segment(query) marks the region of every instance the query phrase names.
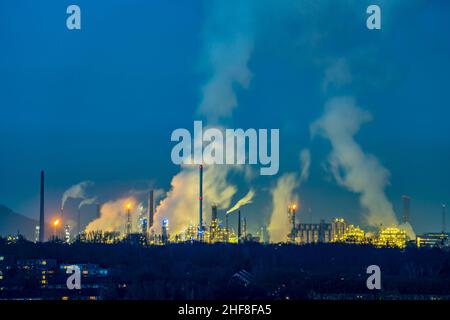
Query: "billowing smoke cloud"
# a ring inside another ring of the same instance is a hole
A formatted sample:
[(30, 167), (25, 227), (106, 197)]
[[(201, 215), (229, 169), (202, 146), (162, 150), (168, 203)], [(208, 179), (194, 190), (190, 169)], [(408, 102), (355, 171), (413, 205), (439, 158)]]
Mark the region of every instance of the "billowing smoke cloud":
[(97, 219), (89, 223), (85, 229), (86, 232), (101, 230), (106, 232), (110, 232), (114, 231), (119, 232), (123, 232), (126, 230), (127, 214), (127, 204), (131, 204), (131, 209), (130, 209), (133, 232), (138, 232), (138, 222), (139, 216), (138, 212), (139, 204), (134, 197), (127, 197), (116, 200), (107, 202), (102, 205), (100, 218)]
[(389, 173), (373, 155), (364, 153), (359, 144), (355, 141), (354, 136), (359, 130), (362, 125), (372, 119), (370, 113), (357, 107), (353, 98), (349, 97), (338, 97), (328, 101), (323, 116), (311, 125), (312, 135), (319, 134), (330, 141), (332, 147), (332, 151), (329, 157), (329, 163), (332, 174), (339, 185), (343, 186), (349, 190), (360, 194), (360, 203), (367, 210), (366, 215), (367, 224), (374, 227), (386, 227), (398, 224), (392, 205), (387, 198), (384, 191), (389, 182)]
[(287, 212), (288, 205), (293, 202), (297, 202), (298, 200), (294, 195), (294, 191), (299, 185), (299, 180), (297, 175), (293, 173), (287, 173), (280, 177), (277, 181), (275, 188), (271, 190), (273, 210), (268, 227), (268, 230), (270, 241), (275, 243), (287, 241), (287, 235), (291, 232)]
[(212, 1), (208, 19), (204, 28), (204, 42), (206, 67), (211, 74), (211, 79), (202, 87), (202, 100), (199, 106), (198, 110), (200, 114), (205, 116), (211, 125), (217, 123), (222, 119), (230, 117), (234, 108), (237, 106), (237, 98), (233, 86), (238, 85), (244, 88), (248, 88), (251, 78), (251, 73), (248, 67), (248, 63), (250, 59), (253, 47), (252, 16), (251, 1)]
[[(150, 190), (154, 190), (154, 200), (157, 201), (164, 193), (164, 189), (154, 188), (146, 188), (144, 189), (133, 189), (127, 192), (125, 196), (123, 196), (118, 199), (110, 201), (102, 205), (100, 218), (94, 220), (86, 227), (86, 231), (100, 230), (105, 231), (116, 231), (121, 232), (125, 231), (126, 207), (127, 203), (131, 204), (132, 230), (134, 232), (140, 232), (139, 215), (146, 215), (148, 200), (148, 195)], [(79, 203), (79, 208), (85, 205), (93, 204), (97, 202), (97, 197), (87, 198)]]
[(270, 241), (275, 243), (280, 242), (284, 242), (287, 240), (287, 236), (291, 230), (291, 226), (289, 223), (287, 209), (289, 204), (293, 202), (298, 203), (298, 199), (294, 194), (294, 190), (299, 187), (304, 182), (308, 180), (311, 161), (311, 155), (309, 149), (303, 149), (300, 153), (301, 169), (300, 176), (295, 173), (288, 173), (279, 178), (275, 187), (271, 190), (272, 202), (272, 211), (268, 229)]
[(80, 208), (87, 205), (91, 205), (96, 203), (97, 201), (97, 197), (93, 197), (91, 198), (87, 198), (81, 201), (78, 206), (78, 209), (82, 209)]
[(255, 194), (254, 190), (253, 189), (249, 189), (251, 190), (241, 199), (233, 206), (228, 210), (227, 210), (226, 214), (229, 214), (240, 208), (245, 205), (252, 203), (252, 200)]
[[(208, 120), (207, 126), (216, 125), (231, 117), (233, 109), (237, 106), (237, 97), (234, 90), (236, 85), (246, 88), (250, 85), (251, 73), (248, 66), (253, 46), (252, 21), (252, 12), (249, 6), (251, 2), (241, 1), (211, 1), (203, 33), (205, 54), (202, 60), (205, 64), (204, 66), (210, 77), (202, 88), (202, 98), (197, 112)], [(167, 218), (169, 222), (169, 229), (171, 234), (176, 234), (184, 231), (189, 224), (197, 225), (199, 219), (198, 215), (199, 207), (198, 194), (199, 176), (197, 166), (187, 165), (171, 180), (171, 189), (157, 207), (154, 227), (157, 231), (161, 229), (161, 221)], [(236, 191), (236, 187), (227, 181), (230, 171), (239, 170), (236, 166), (220, 165), (210, 165), (204, 167), (204, 209), (207, 213), (212, 204), (217, 204), (219, 208), (225, 209), (230, 206), (230, 202)], [(204, 215), (207, 221), (210, 215)]]
[[(167, 197), (161, 201), (156, 210), (155, 230), (161, 230), (161, 223), (164, 218), (169, 220), (169, 229), (171, 234), (182, 233), (189, 224), (198, 225), (199, 215), (199, 176), (198, 167), (193, 165), (184, 166), (182, 171), (173, 178), (171, 184), (171, 190), (167, 193)], [(218, 208), (224, 209), (229, 207), (231, 199), (236, 192), (236, 187), (227, 182), (227, 175), (229, 171), (225, 169), (225, 166), (204, 166), (203, 192), (204, 196), (203, 205), (204, 210), (211, 208), (212, 204), (217, 204)], [(208, 215), (204, 215), (206, 219), (208, 219)]]
[(86, 189), (94, 184), (92, 181), (84, 181), (72, 186), (64, 192), (63, 196), (62, 197), (62, 201), (61, 208), (64, 208), (66, 202), (69, 198), (74, 199), (87, 199)]

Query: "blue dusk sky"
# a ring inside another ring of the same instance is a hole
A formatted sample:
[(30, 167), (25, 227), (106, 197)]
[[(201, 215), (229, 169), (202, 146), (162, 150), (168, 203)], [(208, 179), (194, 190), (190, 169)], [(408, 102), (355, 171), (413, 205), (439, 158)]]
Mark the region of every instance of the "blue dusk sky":
[[(441, 224), (441, 204), (450, 202), (450, 1), (434, 1), (254, 0), (238, 1), (162, 0), (54, 1), (16, 0), (0, 1), (0, 203), (19, 213), (37, 219), (39, 204), (39, 171), (46, 171), (46, 213), (52, 212), (59, 207), (62, 193), (72, 185), (87, 180), (95, 182), (90, 193), (104, 202), (136, 190), (152, 186), (169, 191), (172, 177), (181, 170), (171, 162), (171, 132), (178, 127), (193, 130), (193, 120), (209, 120), (199, 111), (204, 87), (213, 77), (221, 58), (231, 70), (239, 68), (233, 58), (236, 52), (227, 53), (221, 43), (234, 43), (234, 36), (248, 45), (242, 53), (249, 73), (248, 83), (244, 86), (237, 82), (230, 84), (238, 104), (220, 124), (232, 128), (280, 128), (280, 172), (275, 176), (261, 176), (248, 183), (242, 177), (230, 178), (239, 187), (232, 203), (253, 187), (257, 196), (247, 210), (251, 232), (268, 223), (271, 211), (270, 190), (285, 172), (300, 172), (300, 152), (307, 147), (311, 153), (310, 177), (295, 191), (302, 203), (298, 219), (305, 221), (329, 220), (342, 215), (353, 223), (364, 225), (359, 194), (339, 184), (325, 167), (332, 148), (327, 138), (310, 136), (310, 125), (323, 115), (326, 102), (336, 97), (352, 97), (358, 107), (371, 113), (372, 121), (362, 124), (354, 138), (364, 152), (375, 157), (390, 173), (385, 191), (399, 218), (402, 210), (401, 195), (411, 196), (411, 222), (416, 232), (438, 231)], [(382, 30), (368, 30), (366, 7), (371, 4), (381, 5)], [(68, 30), (66, 26), (66, 9), (72, 3), (81, 7), (81, 30)], [(215, 57), (207, 54), (214, 50), (220, 51)]]

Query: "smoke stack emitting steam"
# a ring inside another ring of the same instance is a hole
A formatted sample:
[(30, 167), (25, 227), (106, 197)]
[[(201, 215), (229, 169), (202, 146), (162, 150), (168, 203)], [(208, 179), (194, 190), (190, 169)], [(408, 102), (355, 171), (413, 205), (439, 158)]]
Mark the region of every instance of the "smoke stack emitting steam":
[[(172, 178), (171, 185), (171, 190), (167, 193), (165, 198), (157, 205), (154, 222), (154, 230), (162, 230), (162, 219), (169, 219), (171, 227), (171, 233), (178, 234), (184, 231), (187, 226), (192, 225), (198, 225), (199, 221), (199, 211), (195, 209), (199, 207), (199, 190), (193, 186), (199, 186), (199, 174), (197, 166), (188, 165), (182, 167), (182, 169), (177, 175)], [(203, 206), (209, 207), (216, 203), (218, 208), (223, 209), (229, 207), (231, 199), (237, 191), (235, 186), (227, 182), (227, 176), (230, 171), (223, 166), (208, 166), (203, 168)]]
[(241, 240), (241, 212), (239, 209), (238, 214), (238, 242), (242, 241)]
[(272, 198), (272, 204), (273, 208), (269, 224), (267, 228), (271, 242), (285, 242), (287, 239), (287, 235), (291, 232), (291, 227), (289, 223), (289, 218), (286, 212), (287, 205), (298, 200), (294, 195), (294, 191), (299, 185), (299, 181), (296, 174), (292, 173), (287, 173), (280, 177), (277, 181), (275, 188), (271, 190)]
[[(369, 122), (372, 118), (369, 112), (357, 107), (353, 98), (349, 97), (340, 97), (329, 100), (325, 108), (325, 114), (310, 126), (312, 135), (319, 134), (330, 141), (332, 147), (332, 151), (329, 157), (329, 163), (332, 174), (339, 185), (343, 186), (349, 190), (360, 194), (360, 203), (367, 211), (365, 216), (367, 224), (377, 228), (381, 226), (387, 227), (399, 225), (392, 206), (387, 198), (384, 191), (389, 182), (389, 172), (378, 161), (373, 155), (365, 154), (353, 137), (359, 130), (362, 124)], [(410, 238), (414, 238), (414, 233), (408, 222), (398, 226), (405, 230)]]
[[(224, 2), (212, 2), (212, 10), (204, 29), (204, 37), (207, 68), (211, 74), (209, 79), (202, 88), (202, 99), (198, 109), (199, 114), (207, 119), (210, 124), (217, 124), (221, 120), (230, 118), (233, 110), (237, 105), (237, 97), (233, 87), (247, 88), (251, 80), (251, 72), (248, 66), (253, 48), (253, 35), (252, 21), (255, 10), (249, 10), (250, 2), (238, 2), (231, 4)], [(349, 98), (338, 98), (330, 101), (323, 116), (311, 126), (313, 133), (318, 133), (330, 140), (333, 150), (329, 159), (332, 171), (337, 182), (348, 189), (361, 194), (361, 205), (368, 210), (367, 216), (368, 224), (373, 226), (398, 224), (392, 206), (383, 192), (388, 182), (389, 173), (373, 156), (365, 154), (353, 138), (361, 125), (370, 120), (370, 114), (353, 106), (354, 102)], [(181, 171), (171, 180), (171, 189), (157, 206), (154, 224), (155, 230), (161, 230), (162, 219), (169, 219), (172, 233), (180, 233), (190, 224), (203, 224), (202, 206), (215, 204), (222, 209), (229, 208), (230, 202), (236, 191), (236, 187), (228, 182), (227, 175), (234, 168), (230, 166), (209, 166), (204, 168), (204, 179), (199, 178), (196, 166), (182, 166)], [(309, 176), (310, 155), (309, 150), (303, 150), (300, 156), (302, 167), (301, 174), (288, 173), (280, 177), (272, 191), (273, 209), (268, 229), (272, 242), (285, 241), (290, 229), (286, 208), (289, 203), (297, 200), (293, 193)], [(114, 217), (117, 212), (123, 213), (122, 200), (107, 202), (102, 208), (102, 217), (88, 225), (87, 230), (99, 227), (115, 228), (114, 223), (107, 217)], [(252, 200), (251, 191), (227, 212), (231, 213)], [(205, 188), (200, 187), (200, 196), (194, 186), (199, 184)], [(123, 223), (123, 219), (118, 219), (120, 227)], [(198, 215), (195, 208), (200, 205)], [(150, 227), (152, 216), (149, 211)]]
[(203, 225), (202, 208), (203, 210), (203, 165), (200, 165), (199, 168), (199, 223), (198, 228), (199, 238), (201, 237)]
[[(250, 31), (250, 20), (248, 14), (252, 12), (245, 2), (237, 2), (232, 4), (227, 2), (212, 2), (208, 18), (203, 28), (205, 56), (201, 61), (206, 61), (205, 69), (210, 73), (210, 77), (202, 89), (202, 97), (198, 110), (199, 115), (205, 117), (209, 125), (216, 125), (224, 119), (230, 119), (232, 111), (237, 105), (237, 98), (234, 90), (236, 85), (247, 88), (251, 79), (251, 74), (248, 65), (252, 49), (252, 35)], [(208, 166), (203, 169), (204, 179), (203, 177), (201, 200), (197, 202), (199, 196), (191, 186), (197, 185), (199, 177), (193, 165), (183, 165), (180, 172), (172, 178), (171, 189), (157, 207), (155, 221), (155, 230), (161, 230), (163, 219), (169, 219), (171, 226), (171, 232), (175, 234), (183, 232), (188, 225), (204, 224), (201, 210), (204, 205), (208, 207), (215, 203), (220, 209), (228, 208), (231, 200), (236, 192), (236, 187), (228, 182), (228, 174), (236, 168), (232, 166)], [(192, 209), (200, 205), (199, 215)]]
[(254, 190), (253, 189), (249, 189), (251, 190), (241, 199), (232, 207), (226, 211), (226, 214), (229, 214), (235, 211), (241, 207), (248, 204), (252, 203), (252, 200), (255, 194)]
[(100, 218), (93, 221), (88, 224), (85, 229), (86, 232), (101, 230), (105, 232), (123, 232), (125, 223), (127, 222), (127, 218), (128, 210), (127, 206), (130, 205), (131, 232), (141, 232), (138, 227), (138, 223), (139, 215), (133, 214), (133, 210), (138, 207), (138, 201), (133, 197), (126, 197), (104, 203), (101, 208)]
[(86, 189), (94, 184), (92, 181), (83, 181), (73, 186), (72, 186), (64, 192), (61, 202), (61, 210), (63, 210), (68, 199), (80, 199), (89, 203), (86, 204), (90, 204), (95, 202), (95, 200), (89, 199), (88, 198), (86, 194)]
[(269, 238), (271, 242), (283, 242), (287, 240), (287, 235), (291, 233), (292, 229), (289, 219), (289, 217), (286, 213), (286, 208), (289, 204), (298, 202), (298, 198), (294, 194), (294, 190), (298, 188), (302, 183), (308, 179), (311, 160), (311, 155), (309, 149), (304, 149), (300, 152), (301, 170), (300, 176), (295, 173), (286, 173), (278, 179), (275, 187), (271, 190), (272, 200), (272, 211), (270, 221), (267, 230), (269, 234)]
[(154, 221), (154, 190), (150, 190), (149, 194), (148, 207), (148, 216), (149, 222), (148, 227), (149, 229), (153, 227)]

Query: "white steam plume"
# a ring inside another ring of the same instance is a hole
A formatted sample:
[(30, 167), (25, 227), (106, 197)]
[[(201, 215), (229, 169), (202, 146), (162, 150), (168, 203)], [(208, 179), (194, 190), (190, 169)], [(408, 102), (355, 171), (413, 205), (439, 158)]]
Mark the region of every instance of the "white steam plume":
[(229, 214), (233, 212), (243, 206), (248, 204), (252, 203), (252, 200), (255, 194), (254, 190), (253, 189), (249, 189), (251, 190), (241, 199), (232, 207), (228, 210), (227, 209), (226, 214)]
[(295, 173), (288, 173), (279, 178), (275, 187), (271, 190), (272, 200), (272, 211), (268, 229), (270, 241), (274, 243), (283, 242), (287, 241), (287, 236), (291, 231), (291, 227), (289, 223), (287, 209), (292, 202), (298, 202), (298, 198), (294, 194), (294, 190), (309, 178), (309, 172), (311, 160), (311, 155), (309, 149), (304, 149), (300, 152), (301, 170), (300, 176)]
[(294, 190), (309, 178), (309, 173), (311, 161), (311, 155), (309, 149), (304, 149), (300, 152), (301, 172), (299, 177), (297, 173), (288, 173), (279, 178), (275, 187), (271, 190), (272, 200), (272, 211), (268, 229), (270, 241), (274, 243), (283, 242), (287, 241), (287, 236), (291, 231), (291, 227), (289, 223), (287, 208), (293, 202), (298, 202), (298, 198), (294, 194)]
[(69, 198), (74, 199), (86, 199), (87, 197), (86, 193), (86, 189), (94, 184), (92, 181), (84, 181), (72, 186), (64, 192), (63, 196), (62, 197), (62, 201), (61, 208), (64, 208), (66, 202)]
[(251, 78), (251, 73), (248, 67), (248, 63), (250, 59), (253, 47), (252, 16), (251, 4), (246, 1), (213, 1), (211, 6), (210, 15), (204, 27), (204, 44), (206, 56), (207, 69), (211, 73), (211, 77), (207, 83), (202, 87), (202, 100), (197, 111), (201, 114), (205, 116), (210, 123), (218, 123), (222, 119), (230, 117), (234, 108), (237, 106), (237, 98), (234, 89), (234, 85), (239, 85), (244, 88), (248, 88)]
[(80, 208), (86, 205), (90, 205), (93, 204), (97, 202), (97, 197), (93, 197), (91, 198), (87, 198), (81, 201), (78, 206), (78, 209), (82, 209)]
[[(189, 165), (183, 167), (182, 171), (173, 178), (171, 184), (171, 189), (167, 194), (166, 198), (161, 201), (157, 207), (154, 227), (156, 231), (161, 230), (161, 223), (164, 218), (169, 220), (169, 229), (171, 234), (177, 234), (183, 232), (189, 224), (198, 225), (199, 215), (199, 175), (198, 166)], [(203, 180), (203, 209), (211, 207), (212, 204), (217, 204), (218, 208), (224, 209), (229, 207), (231, 199), (236, 192), (236, 187), (227, 182), (227, 175), (229, 171), (225, 169), (225, 166), (205, 166)]]
[(299, 185), (299, 181), (297, 175), (293, 173), (287, 173), (280, 177), (277, 181), (275, 188), (271, 190), (273, 208), (268, 230), (270, 241), (274, 243), (285, 242), (290, 231), (291, 226), (289, 224), (287, 209), (289, 204), (298, 200), (294, 195), (294, 191)]
[(367, 225), (375, 227), (388, 227), (398, 224), (392, 205), (386, 196), (384, 190), (389, 183), (389, 171), (381, 165), (375, 156), (364, 153), (359, 144), (355, 141), (354, 136), (359, 130), (361, 125), (373, 119), (370, 113), (357, 107), (353, 98), (349, 97), (338, 97), (328, 101), (323, 116), (311, 125), (312, 135), (319, 134), (330, 141), (332, 149), (329, 159), (331, 171), (338, 184), (353, 192), (360, 194), (360, 203), (367, 211), (366, 215)]
[(127, 205), (130, 204), (131, 206), (130, 212), (131, 214), (132, 228), (133, 226), (132, 232), (138, 232), (138, 223), (139, 215), (137, 211), (139, 207), (139, 203), (137, 201), (134, 197), (126, 197), (104, 203), (101, 207), (101, 214), (99, 218), (91, 222), (86, 226), (85, 231), (87, 232), (100, 230), (106, 232), (110, 232), (114, 231), (119, 232), (124, 232), (126, 227), (127, 215)]
[[(237, 106), (237, 97), (234, 89), (236, 85), (247, 88), (251, 79), (251, 74), (248, 65), (253, 46), (252, 21), (252, 11), (249, 7), (250, 2), (242, 1), (212, 1), (208, 12), (209, 16), (204, 26), (203, 36), (205, 56), (202, 60), (210, 77), (202, 88), (202, 97), (197, 112), (208, 121), (207, 126), (216, 125), (231, 117), (233, 109)], [(154, 227), (157, 232), (161, 229), (162, 219), (169, 218), (169, 229), (171, 234), (181, 233), (190, 224), (197, 225), (199, 208), (198, 193), (199, 175), (197, 166), (187, 165), (171, 180), (171, 189), (157, 207)], [(227, 181), (228, 175), (232, 170), (239, 170), (235, 166), (223, 165), (206, 165), (204, 169), (204, 192), (203, 209), (208, 208), (213, 204), (217, 204), (219, 208), (224, 209), (230, 207), (230, 202), (236, 191), (236, 187)]]

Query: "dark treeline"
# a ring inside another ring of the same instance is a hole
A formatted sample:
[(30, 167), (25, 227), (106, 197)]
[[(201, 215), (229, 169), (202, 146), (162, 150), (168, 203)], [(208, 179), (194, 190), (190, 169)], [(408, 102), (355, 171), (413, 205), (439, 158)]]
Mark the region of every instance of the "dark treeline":
[[(394, 295), (450, 295), (450, 253), (440, 249), (424, 249), (408, 248), (402, 251), (397, 249), (379, 249), (369, 246), (323, 244), (302, 246), (288, 245), (263, 245), (255, 243), (249, 243), (237, 245), (227, 244), (208, 245), (204, 244), (173, 244), (147, 247), (125, 244), (109, 244), (75, 243), (70, 245), (50, 242), (39, 244), (24, 241), (8, 244), (1, 239), (0, 244), (0, 254), (12, 261), (20, 259), (55, 259), (60, 263), (93, 263), (110, 269), (115, 283), (126, 283), (126, 288), (109, 291), (106, 297), (113, 298), (141, 299), (307, 299), (322, 294), (376, 294), (366, 289), (366, 268), (370, 265), (379, 265), (382, 273), (382, 293)], [(246, 284), (236, 281), (233, 275), (243, 269), (251, 274), (250, 283)]]

